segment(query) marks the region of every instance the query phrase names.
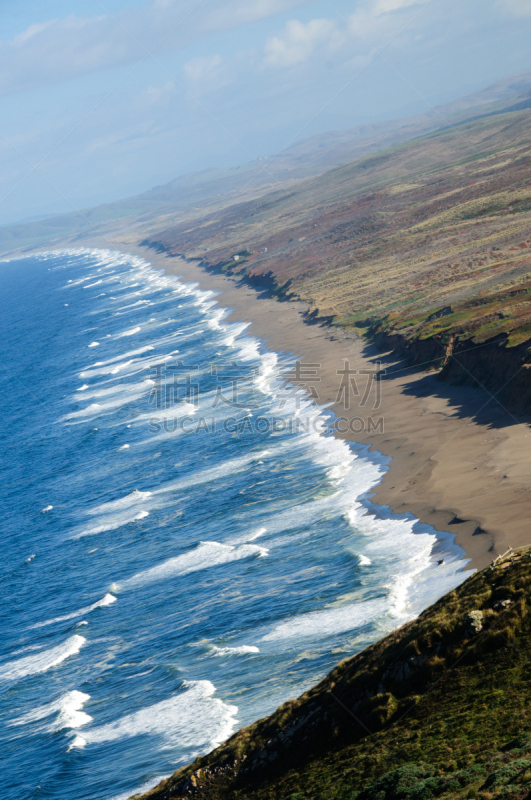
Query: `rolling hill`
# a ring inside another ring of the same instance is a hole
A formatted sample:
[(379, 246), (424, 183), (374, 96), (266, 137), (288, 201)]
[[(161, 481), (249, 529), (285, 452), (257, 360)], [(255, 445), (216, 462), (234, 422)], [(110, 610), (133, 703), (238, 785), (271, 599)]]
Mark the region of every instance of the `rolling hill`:
[(307, 179), (354, 160), (443, 128), (463, 123), (472, 118), (484, 117), (522, 106), (529, 107), (531, 94), (531, 72), (505, 79), (469, 96), (409, 118), (362, 125), (349, 130), (318, 134), (294, 143), (278, 154), (230, 169), (211, 169), (178, 177), (168, 183), (134, 197), (72, 213), (0, 228), (0, 250), (3, 254), (70, 241), (90, 233), (102, 236), (117, 229), (136, 228), (143, 231), (144, 236), (171, 224), (199, 222), (206, 214), (226, 208), (245, 200), (250, 200), (283, 187), (294, 186)]

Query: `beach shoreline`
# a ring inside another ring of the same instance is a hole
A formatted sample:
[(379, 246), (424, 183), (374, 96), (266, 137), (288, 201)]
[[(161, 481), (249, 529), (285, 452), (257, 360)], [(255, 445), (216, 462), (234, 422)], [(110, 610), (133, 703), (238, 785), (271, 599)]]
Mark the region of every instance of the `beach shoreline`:
[[(531, 514), (531, 493), (529, 489), (528, 422), (514, 423), (514, 418), (479, 389), (450, 386), (436, 379), (436, 375), (408, 369), (391, 354), (380, 353), (351, 331), (309, 323), (304, 317), (307, 306), (299, 301), (279, 302), (264, 291), (202, 268), (201, 263), (159, 253), (137, 244), (131, 232), (126, 235), (65, 243), (64, 247), (82, 246), (117, 250), (144, 258), (156, 268), (215, 292), (218, 305), (230, 309), (227, 320), (249, 323), (248, 332), (276, 352), (293, 353), (302, 364), (300, 385), (313, 391), (321, 405), (328, 406), (341, 422), (337, 437), (366, 446), (391, 458), (388, 470), (370, 496), (371, 502), (400, 514), (409, 513), (438, 531), (452, 533), (470, 560), (469, 566), (481, 569), (508, 548), (530, 544), (527, 521)], [(376, 369), (386, 370), (377, 388), (372, 376)], [(368, 392), (368, 380), (373, 382)]]

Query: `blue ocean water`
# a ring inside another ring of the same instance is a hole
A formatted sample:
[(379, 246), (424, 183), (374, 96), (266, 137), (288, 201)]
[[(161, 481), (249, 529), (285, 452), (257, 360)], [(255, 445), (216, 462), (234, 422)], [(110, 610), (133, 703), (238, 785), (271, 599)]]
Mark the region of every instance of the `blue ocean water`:
[(367, 496), (387, 467), (387, 459), (339, 441), (327, 432), (327, 415), (282, 376), (293, 367), (293, 355), (273, 353), (245, 332), (246, 325), (226, 322), (213, 294), (158, 272), (142, 259), (110, 251), (62, 250), (0, 263), (1, 411), (2, 616), (0, 643), (0, 738), (3, 799), (117, 800), (149, 786), (315, 683), (341, 659), (356, 652), (415, 615), (466, 577), (464, 553), (445, 535), (371, 504)]

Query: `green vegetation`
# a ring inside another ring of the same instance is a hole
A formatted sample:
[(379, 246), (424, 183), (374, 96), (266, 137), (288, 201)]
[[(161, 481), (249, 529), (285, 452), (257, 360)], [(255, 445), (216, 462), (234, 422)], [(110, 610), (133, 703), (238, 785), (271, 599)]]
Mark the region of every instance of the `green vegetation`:
[(379, 800), (459, 800), (507, 798), (527, 798), (531, 790), (531, 555), (520, 551), (477, 574), (422, 613), (420, 617), (354, 657), (341, 663), (317, 686), (297, 700), (288, 702), (270, 717), (240, 731), (217, 750), (176, 773), (144, 797), (156, 800), (185, 796), (216, 800)]
[(249, 252), (242, 273), (252, 280), (268, 274), (279, 286), (290, 282), (290, 296), (306, 301), (315, 316), (351, 325), (370, 318), (382, 319), (394, 311), (411, 316), (463, 302), (477, 295), (499, 293), (531, 279), (531, 159), (529, 155), (531, 110), (527, 109), (460, 125), (392, 147), (385, 152), (363, 158), (291, 187), (205, 216), (199, 225), (172, 225), (148, 238), (152, 246), (202, 260), (208, 268), (216, 270), (229, 262), (234, 253)]
[(436, 338), (444, 345), (451, 340), (454, 344), (453, 350), (461, 342), (469, 341), (475, 344), (481, 344), (495, 337), (500, 337), (504, 346), (508, 348), (516, 347), (531, 339), (531, 283), (527, 283), (498, 293), (473, 297), (463, 303), (447, 306), (437, 310), (411, 315), (406, 311), (399, 313), (391, 313), (382, 320), (372, 321), (369, 331), (371, 335), (376, 336), (383, 333), (389, 335), (398, 334), (408, 343)]

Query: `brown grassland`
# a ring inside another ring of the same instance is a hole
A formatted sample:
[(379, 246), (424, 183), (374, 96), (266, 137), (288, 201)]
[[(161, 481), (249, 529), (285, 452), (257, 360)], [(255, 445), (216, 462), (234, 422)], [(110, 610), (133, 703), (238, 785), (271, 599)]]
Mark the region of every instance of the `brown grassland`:
[(465, 300), (473, 296), (505, 290), (531, 279), (531, 111), (525, 110), (473, 122), (435, 133), (330, 171), (291, 190), (274, 193), (205, 217), (201, 224), (187, 227), (186, 223), (165, 230), (147, 240), (152, 246), (201, 261), (210, 269), (221, 270), (254, 282), (274, 286), (281, 294), (305, 300), (314, 314), (347, 326), (398, 312), (412, 315)]

